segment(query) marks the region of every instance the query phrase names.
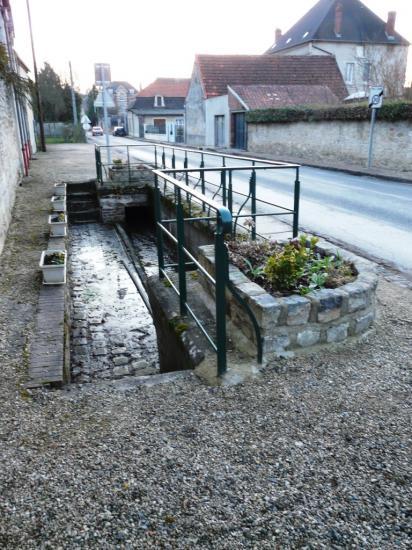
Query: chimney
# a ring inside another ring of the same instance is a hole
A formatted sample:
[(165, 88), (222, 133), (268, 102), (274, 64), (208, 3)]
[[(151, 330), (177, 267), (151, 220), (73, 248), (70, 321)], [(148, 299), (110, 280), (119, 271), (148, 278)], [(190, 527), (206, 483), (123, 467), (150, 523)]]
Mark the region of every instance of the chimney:
[(282, 33), (281, 29), (277, 28), (275, 31), (275, 44), (279, 44), (280, 41), (282, 37)]
[(395, 33), (395, 29), (396, 13), (395, 11), (390, 11), (389, 13), (388, 11), (388, 16), (386, 25), (385, 30), (388, 37), (394, 37)]
[(341, 2), (336, 3), (335, 11), (335, 15), (334, 32), (336, 37), (341, 37), (341, 33), (343, 14), (343, 7)]

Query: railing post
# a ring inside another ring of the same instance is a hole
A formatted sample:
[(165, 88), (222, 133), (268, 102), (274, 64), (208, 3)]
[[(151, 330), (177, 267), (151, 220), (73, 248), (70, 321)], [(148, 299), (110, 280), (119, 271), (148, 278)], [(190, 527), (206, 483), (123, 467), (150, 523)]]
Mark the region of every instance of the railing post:
[(129, 184), (131, 181), (131, 177), (130, 162), (129, 145), (126, 145), (127, 151), (127, 156), (128, 174), (128, 178)]
[(175, 169), (176, 165), (175, 167), (176, 160), (175, 155), (175, 151), (173, 147), (172, 152), (172, 168)]
[(157, 147), (158, 146), (154, 145), (154, 162), (156, 170), (158, 168), (157, 159)]
[(233, 211), (233, 193), (232, 174), (232, 170), (229, 170), (229, 174), (228, 193), (228, 208), (231, 214), (233, 215), (232, 209)]
[(184, 316), (187, 310), (186, 305), (187, 298), (186, 285), (185, 255), (184, 248), (185, 243), (184, 240), (184, 212), (181, 197), (181, 193), (180, 189), (176, 189), (177, 193), (176, 194), (177, 201), (176, 202), (176, 211), (177, 233), (178, 263), (179, 293), (180, 311), (180, 315)]
[(161, 219), (161, 200), (160, 191), (158, 183), (158, 177), (155, 173), (155, 198), (154, 203), (155, 217), (156, 227), (157, 245), (157, 249), (159, 272), (159, 277), (161, 280), (164, 276), (162, 271), (164, 268), (164, 248), (163, 233), (160, 227)]
[(162, 168), (165, 169), (166, 167), (165, 150), (163, 146), (162, 155)]
[(256, 171), (252, 170), (250, 181), (251, 204), (251, 214), (253, 222), (252, 224), (251, 231), (251, 236), (253, 241), (256, 240), (256, 184)]
[(221, 179), (222, 197), (222, 201), (224, 206), (226, 206), (227, 199), (226, 180), (226, 172), (225, 170), (221, 170)]
[[(203, 195), (205, 195), (205, 177), (203, 169), (205, 165), (204, 160), (204, 155), (205, 154), (201, 153), (201, 159), (200, 166), (201, 170), (200, 174), (201, 182), (201, 190)], [(202, 210), (205, 211), (205, 204), (203, 201), (202, 206)]]
[(228, 277), (228, 261), (227, 250), (224, 241), (224, 234), (220, 223), (218, 219), (217, 228), (215, 234), (215, 268), (216, 286), (215, 290), (216, 296), (216, 336), (217, 358), (217, 366), (218, 376), (222, 376), (227, 371), (226, 344), (226, 288)]
[(296, 176), (294, 190), (294, 203), (293, 226), (293, 238), (296, 238), (298, 236), (299, 220), (299, 214), (300, 192), (299, 168), (299, 166), (296, 169)]

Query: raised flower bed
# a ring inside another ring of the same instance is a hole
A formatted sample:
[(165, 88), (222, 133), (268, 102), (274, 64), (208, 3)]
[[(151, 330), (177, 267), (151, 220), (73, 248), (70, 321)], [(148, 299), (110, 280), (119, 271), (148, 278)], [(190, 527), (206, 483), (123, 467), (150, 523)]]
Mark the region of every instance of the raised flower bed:
[(50, 237), (62, 237), (66, 236), (67, 230), (67, 215), (63, 212), (57, 213), (49, 215), (48, 220), (49, 225), (50, 229)]
[[(235, 290), (247, 303), (253, 311), (260, 329), (265, 360), (322, 345), (333, 344), (361, 334), (369, 329), (375, 317), (375, 291), (377, 283), (377, 276), (370, 262), (345, 257), (325, 243), (313, 243), (311, 255), (312, 260), (329, 267), (333, 276), (329, 284), (336, 288), (326, 288), (326, 269), (299, 268), (297, 275), (302, 277), (293, 277), (293, 269), (299, 261), (291, 251), (291, 243), (278, 244), (267, 258), (264, 266), (256, 265), (247, 258), (242, 269), (231, 263), (229, 270), (229, 278)], [(240, 306), (230, 290), (227, 290), (228, 314), (234, 326), (247, 337), (245, 351), (253, 351), (248, 349), (247, 342), (256, 338), (252, 323), (244, 308)], [(210, 274), (214, 276), (214, 246), (200, 247), (200, 262)], [(203, 285), (212, 295), (214, 290), (207, 278), (200, 276)], [(229, 243), (229, 252), (232, 260), (239, 263), (232, 250)], [(333, 258), (344, 268), (339, 271), (333, 263)], [(289, 264), (284, 258), (293, 255)], [(291, 279), (295, 280), (295, 286), (291, 285)], [(280, 278), (282, 284), (276, 288)]]
[(62, 284), (66, 283), (66, 251), (60, 249), (52, 250), (54, 249), (43, 250), (42, 252), (39, 265), (43, 273), (43, 284), (49, 285)]

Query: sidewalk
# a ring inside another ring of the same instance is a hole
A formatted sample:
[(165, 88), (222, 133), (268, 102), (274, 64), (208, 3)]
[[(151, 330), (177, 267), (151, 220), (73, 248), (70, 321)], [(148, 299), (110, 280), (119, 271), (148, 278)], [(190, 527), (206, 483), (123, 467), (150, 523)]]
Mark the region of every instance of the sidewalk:
[(411, 364), (412, 291), (381, 278), (377, 294), (378, 317), (373, 332), (361, 341), (274, 362), (259, 377), (230, 388), (208, 388), (192, 377), (154, 386), (125, 387), (103, 381), (59, 390), (24, 390), (22, 386), (26, 379), (28, 351), (32, 343), (36, 306), (42, 282), (37, 261), (47, 241), (47, 214), (54, 181), (94, 178), (93, 146), (84, 144), (71, 146), (55, 145), (33, 162), (30, 177), (18, 188), (13, 217), (0, 263), (0, 548), (195, 548), (231, 550), (235, 548), (408, 548), (411, 495), (410, 432), (411, 393), (408, 369)]
[(244, 156), (262, 159), (267, 159), (280, 161), (328, 170), (345, 172), (351, 174), (361, 176), (367, 176), (403, 182), (412, 184), (412, 165), (410, 171), (397, 171), (383, 168), (373, 167), (369, 168), (359, 165), (328, 160), (323, 161), (317, 160), (313, 160), (301, 157), (278, 155), (274, 155), (266, 153), (262, 154), (254, 153), (246, 151), (243, 152), (237, 149), (225, 149), (207, 148), (207, 149), (240, 156)]

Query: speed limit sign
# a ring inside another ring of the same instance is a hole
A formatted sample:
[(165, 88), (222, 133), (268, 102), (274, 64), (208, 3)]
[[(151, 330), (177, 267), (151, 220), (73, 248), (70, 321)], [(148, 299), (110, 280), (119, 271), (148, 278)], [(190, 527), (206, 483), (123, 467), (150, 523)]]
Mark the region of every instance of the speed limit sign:
[(371, 87), (369, 91), (369, 108), (376, 109), (378, 109), (382, 107), (383, 97), (383, 87), (381, 86), (374, 86), (376, 87)]

